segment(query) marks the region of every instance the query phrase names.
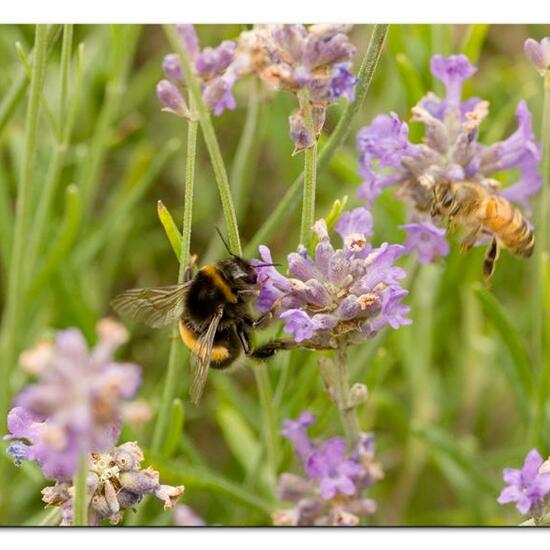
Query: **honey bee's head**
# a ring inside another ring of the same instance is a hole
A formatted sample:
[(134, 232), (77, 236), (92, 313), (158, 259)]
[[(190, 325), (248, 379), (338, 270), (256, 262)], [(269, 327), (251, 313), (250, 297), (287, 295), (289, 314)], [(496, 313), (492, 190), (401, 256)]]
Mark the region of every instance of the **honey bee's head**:
[(443, 182), (434, 183), (433, 190), (433, 199), (431, 211), (431, 217), (440, 216), (446, 216), (452, 208), (455, 201), (455, 194), (451, 183), (447, 181)]

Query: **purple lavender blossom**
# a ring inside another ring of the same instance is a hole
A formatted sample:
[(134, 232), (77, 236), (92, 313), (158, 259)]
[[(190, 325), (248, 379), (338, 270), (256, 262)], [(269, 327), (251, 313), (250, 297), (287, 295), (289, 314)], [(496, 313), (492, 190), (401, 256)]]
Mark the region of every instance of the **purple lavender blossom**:
[[(406, 251), (403, 246), (384, 243), (375, 249), (366, 241), (372, 233), (372, 217), (365, 208), (358, 208), (342, 214), (334, 229), (343, 240), (343, 248), (335, 250), (331, 244), (325, 220), (319, 220), (313, 227), (318, 239), (313, 259), (304, 247), (299, 247), (297, 251), (288, 255), (289, 278), (283, 276), (272, 266), (258, 267), (258, 281), (261, 286), (256, 308), (261, 312), (273, 310), (285, 324), (284, 330), (305, 346), (334, 348), (338, 339), (345, 338), (350, 342), (360, 341), (371, 337), (386, 325), (396, 328), (411, 321), (404, 316), (410, 309), (400, 301), (407, 295), (407, 291), (400, 286), (399, 281), (407, 274), (393, 263)], [(263, 263), (272, 263), (271, 253), (267, 247), (261, 246), (259, 250)]]
[(305, 467), (306, 473), (310, 479), (318, 480), (320, 494), (323, 499), (329, 500), (339, 493), (350, 496), (354, 494), (356, 489), (355, 487), (354, 478), (358, 477), (364, 473), (362, 467), (354, 461), (345, 458), (346, 452), (346, 444), (343, 438), (339, 437), (334, 437), (326, 441), (310, 454)]
[(316, 419), (310, 412), (303, 412), (297, 420), (293, 420), (287, 419), (283, 421), (283, 428), (280, 433), (291, 442), (297, 455), (299, 456), (302, 461), (306, 460), (313, 450), (314, 446), (309, 437), (307, 432), (309, 427), (315, 423)]
[(160, 101), (164, 104), (165, 108), (163, 110), (176, 114), (182, 117), (188, 118), (190, 114), (184, 99), (177, 86), (173, 83), (167, 80), (161, 80), (157, 85), (157, 95)]
[[(232, 91), (234, 84), (244, 74), (246, 62), (236, 56), (237, 43), (225, 40), (217, 48), (206, 47), (201, 52), (197, 35), (192, 25), (176, 25), (176, 29), (184, 48), (188, 53), (193, 65), (193, 69), (201, 84), (202, 98), (207, 108), (219, 117), (225, 110), (233, 110), (237, 106)], [(166, 81), (162, 81), (162, 88), (157, 87), (157, 92), (162, 102), (167, 106), (168, 110), (189, 118), (190, 114), (188, 110), (184, 112), (178, 109), (183, 100), (179, 89), (185, 85), (183, 73), (179, 58), (176, 54), (168, 54), (163, 60), (163, 70), (166, 76), (171, 82), (173, 88), (168, 87)]]
[[(413, 109), (413, 121), (425, 124), (424, 143), (416, 144), (409, 141), (407, 124), (394, 113), (377, 115), (370, 125), (361, 129), (357, 135), (357, 149), (360, 154), (358, 169), (364, 180), (357, 193), (370, 204), (387, 187), (400, 185), (398, 196), (408, 205), (411, 222), (416, 225), (431, 222), (430, 213), (433, 186), (442, 181), (468, 181), (477, 184), (489, 193), (498, 193), (528, 210), (530, 197), (540, 189), (541, 179), (538, 166), (541, 156), (540, 146), (535, 140), (530, 113), (524, 101), (520, 101), (516, 110), (517, 130), (507, 139), (487, 146), (478, 142), (479, 127), (488, 113), (488, 103), (477, 98), (461, 101), (462, 83), (477, 71), (463, 54), (448, 57), (434, 56), (431, 65), (432, 73), (446, 85), (446, 95), (444, 100), (429, 92)], [(517, 182), (503, 189), (493, 174), (518, 167), (521, 174)], [(433, 233), (434, 257), (443, 253), (444, 248), (441, 242), (436, 246)], [(429, 250), (423, 245), (423, 250), (418, 250), (420, 257), (427, 258)], [(408, 238), (409, 245), (423, 243), (418, 239)], [(418, 230), (409, 229), (419, 237)]]
[[(241, 50), (249, 52), (250, 70), (257, 74), (264, 80), (280, 89), (294, 93), (305, 92), (313, 109), (317, 110), (315, 128), (317, 135), (321, 131), (325, 116), (326, 108), (341, 97), (346, 97), (349, 101), (353, 101), (357, 79), (351, 72), (351, 61), (357, 49), (351, 44), (347, 35), (351, 27), (344, 25), (312, 25), (307, 28), (302, 25), (258, 25), (251, 31), (243, 34), (240, 42)], [(290, 118), (291, 130), (291, 137), (296, 147), (295, 153), (312, 146), (317, 136), (308, 136), (303, 124), (301, 131), (297, 130), (297, 120), (294, 116)]]
[(131, 399), (135, 394), (141, 382), (139, 367), (131, 364), (115, 363), (112, 358), (114, 351), (127, 339), (127, 333), (122, 326), (109, 319), (105, 319), (98, 324), (99, 341), (93, 349), (89, 350), (81, 333), (76, 328), (58, 332), (55, 342), (46, 353), (42, 342), (40, 353), (27, 352), (23, 358), (28, 367), (30, 364), (39, 377), (38, 382), (27, 386), (15, 399), (15, 406), (8, 415), (8, 427), (11, 433), (4, 438), (15, 442), (9, 446), (8, 453), (18, 462), (23, 459), (36, 461), (47, 479), (62, 481), (71, 479), (76, 471), (79, 457), (87, 453), (107, 450), (113, 447), (118, 438), (124, 401)]
[(543, 498), (550, 494), (550, 473), (542, 473), (539, 471), (544, 461), (536, 449), (532, 449), (526, 456), (522, 469), (505, 468), (503, 471), (503, 478), (507, 485), (502, 491), (497, 500), (500, 504), (512, 502), (516, 502), (516, 508), (523, 514), (528, 515), (533, 512), (534, 507), (541, 503)]
[(407, 236), (404, 245), (407, 251), (416, 251), (418, 255), (418, 260), (423, 265), (429, 263), (442, 256), (446, 256), (449, 252), (449, 245), (445, 237), (446, 231), (444, 228), (440, 228), (427, 221), (425, 222), (407, 224), (399, 227), (407, 232)]
[(545, 37), (539, 42), (530, 38), (525, 41), (524, 47), (525, 55), (543, 77), (550, 68), (550, 37)]
[(330, 438), (323, 442), (312, 441), (306, 431), (314, 422), (314, 417), (309, 413), (302, 413), (297, 420), (285, 420), (283, 434), (290, 439), (301, 462), (306, 478), (287, 472), (280, 476), (276, 494), (280, 499), (294, 504), (291, 508), (277, 510), (273, 515), (274, 525), (296, 526), (317, 525), (355, 525), (376, 510), (376, 503), (368, 498), (365, 493), (374, 482), (383, 477), (382, 469), (374, 460), (374, 446), (372, 434), (361, 434), (355, 447), (347, 454), (344, 439), (337, 437)]

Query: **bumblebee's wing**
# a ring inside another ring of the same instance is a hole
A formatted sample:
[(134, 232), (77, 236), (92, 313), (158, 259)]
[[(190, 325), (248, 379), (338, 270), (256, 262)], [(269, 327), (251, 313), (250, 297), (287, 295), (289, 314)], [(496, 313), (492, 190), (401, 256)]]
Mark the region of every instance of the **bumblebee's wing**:
[(178, 319), (182, 314), (184, 310), (185, 295), (191, 283), (188, 282), (184, 284), (153, 288), (133, 289), (123, 292), (112, 300), (111, 304), (116, 311), (123, 316), (139, 321), (143, 322), (154, 328), (158, 328)]
[(223, 315), (223, 307), (220, 307), (212, 318), (205, 332), (198, 338), (197, 345), (197, 351), (193, 353), (191, 361), (191, 380), (190, 393), (191, 401), (196, 405), (200, 400), (207, 378), (210, 361), (211, 353), (216, 333), (221, 319)]

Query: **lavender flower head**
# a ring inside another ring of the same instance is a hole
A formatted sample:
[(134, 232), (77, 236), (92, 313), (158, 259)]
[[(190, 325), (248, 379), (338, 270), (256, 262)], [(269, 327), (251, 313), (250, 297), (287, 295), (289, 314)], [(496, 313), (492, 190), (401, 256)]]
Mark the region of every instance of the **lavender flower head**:
[(550, 493), (550, 472), (543, 465), (543, 460), (536, 449), (532, 449), (526, 456), (522, 469), (505, 468), (503, 471), (503, 478), (507, 485), (502, 491), (497, 500), (501, 504), (512, 502), (516, 502), (516, 507), (518, 511), (525, 515), (538, 516), (542, 515), (542, 508), (544, 504), (544, 500)]
[[(235, 109), (236, 102), (232, 92), (233, 85), (244, 74), (245, 66), (241, 58), (236, 55), (237, 42), (224, 40), (217, 48), (207, 47), (200, 51), (198, 38), (194, 26), (181, 24), (175, 26), (183, 47), (188, 54), (192, 62), (194, 72), (200, 81), (202, 92), (202, 98), (206, 106), (217, 116), (221, 115), (226, 109), (231, 110)], [(183, 98), (180, 91), (185, 85), (185, 80), (182, 67), (178, 56), (174, 53), (166, 55), (161, 66), (168, 81), (164, 80), (157, 86), (157, 93), (160, 100), (165, 104), (166, 110), (188, 118), (192, 115), (186, 107), (182, 109)], [(171, 84), (172, 88), (168, 88), (167, 81)]]
[(550, 69), (550, 37), (545, 37), (539, 42), (531, 38), (527, 39), (524, 45), (525, 53), (528, 59), (542, 76), (545, 76)]
[[(125, 510), (134, 508), (146, 494), (151, 494), (163, 501), (165, 510), (174, 508), (176, 501), (183, 492), (183, 486), (162, 485), (159, 481), (159, 473), (150, 467), (142, 469), (143, 454), (136, 442), (127, 442), (112, 449), (108, 452), (89, 454), (87, 483), (88, 493), (90, 500), (87, 525), (99, 525), (103, 519), (115, 525), (121, 521)], [(73, 505), (74, 487), (70, 481), (57, 481), (55, 485), (42, 489), (43, 501), (49, 506), (58, 506), (61, 511), (61, 525), (73, 525)]]
[(57, 333), (54, 343), (43, 343), (21, 355), (22, 367), (38, 376), (38, 381), (25, 387), (15, 399), (14, 407), (9, 413), (7, 422), (10, 433), (4, 438), (12, 441), (7, 452), (18, 465), (23, 459), (37, 462), (46, 478), (58, 481), (70, 480), (76, 471), (79, 457), (86, 453), (110, 450), (118, 439), (124, 404), (134, 396), (141, 382), (140, 369), (136, 365), (113, 362), (113, 352), (128, 338), (124, 327), (109, 319), (103, 319), (98, 325), (98, 342), (94, 348), (89, 350), (82, 334), (76, 329), (70, 329)]
[[(464, 55), (454, 55), (447, 57), (437, 55), (432, 58), (431, 67), (433, 75), (444, 83), (447, 95), (442, 99), (429, 92), (412, 110), (412, 120), (425, 125), (425, 136), (422, 143), (411, 143), (408, 136), (408, 126), (395, 113), (378, 115), (369, 126), (364, 127), (358, 132), (356, 145), (360, 154), (359, 171), (364, 180), (357, 194), (371, 204), (384, 188), (400, 185), (398, 195), (408, 205), (410, 222), (414, 224), (431, 223), (430, 209), (434, 184), (443, 181), (469, 181), (477, 184), (490, 193), (496, 193), (528, 210), (530, 197), (540, 189), (541, 181), (538, 165), (541, 157), (541, 149), (534, 136), (530, 113), (524, 101), (520, 101), (516, 110), (517, 130), (505, 140), (489, 145), (480, 144), (478, 140), (479, 127), (489, 113), (489, 103), (475, 97), (462, 101), (462, 83), (477, 71)], [(509, 170), (517, 167), (521, 174), (517, 182), (505, 188), (492, 176), (496, 173)], [(432, 231), (432, 258), (446, 253), (439, 237)], [(429, 250), (425, 245), (424, 250), (418, 253), (427, 260)]]
[(289, 473), (285, 473), (280, 476), (277, 492), (280, 499), (295, 504), (289, 509), (277, 510), (273, 515), (273, 524), (291, 526), (302, 525), (357, 525), (361, 519), (373, 513), (376, 508), (375, 502), (365, 496), (365, 492), (375, 481), (382, 478), (383, 474), (378, 464), (374, 463), (374, 450), (373, 435), (362, 433), (353, 451), (347, 454), (345, 441), (340, 437), (332, 437), (323, 442), (310, 441), (306, 429), (316, 421), (312, 414), (306, 412), (301, 415), (297, 421), (285, 420), (282, 434), (291, 441), (302, 465), (306, 478)]
[[(299, 95), (303, 92), (307, 98), (307, 106), (301, 102), (299, 111), (290, 117), (290, 134), (298, 152), (313, 145), (323, 126), (327, 106), (342, 97), (353, 101), (357, 79), (351, 72), (351, 61), (356, 51), (355, 47), (351, 44), (347, 35), (351, 27), (347, 25), (338, 25), (334, 24), (305, 26), (297, 24), (291, 25), (258, 25), (253, 30), (241, 35), (240, 50), (248, 52), (250, 70), (258, 74), (260, 78), (278, 89), (286, 90)], [(305, 120), (307, 108), (312, 109), (313, 127), (308, 127)]]
[[(372, 233), (372, 219), (369, 211), (363, 208), (357, 208), (351, 211), (344, 212), (335, 226), (335, 230), (343, 240), (343, 247), (335, 250), (330, 240), (326, 223), (323, 219), (316, 222), (313, 229), (318, 239), (313, 259), (304, 247), (300, 246), (297, 252), (288, 255), (288, 270), (291, 277), (287, 278), (271, 266), (257, 268), (260, 291), (256, 308), (261, 312), (273, 311), (284, 323), (284, 330), (303, 346), (315, 349), (335, 349), (339, 342), (353, 343), (370, 338), (386, 325), (396, 328), (411, 322), (405, 316), (410, 308), (401, 302), (408, 292), (398, 283), (406, 274), (401, 268), (394, 265), (395, 260), (404, 252), (404, 246), (385, 243), (375, 249), (366, 241)], [(254, 263), (272, 263), (271, 254), (267, 246), (260, 246), (262, 261)]]

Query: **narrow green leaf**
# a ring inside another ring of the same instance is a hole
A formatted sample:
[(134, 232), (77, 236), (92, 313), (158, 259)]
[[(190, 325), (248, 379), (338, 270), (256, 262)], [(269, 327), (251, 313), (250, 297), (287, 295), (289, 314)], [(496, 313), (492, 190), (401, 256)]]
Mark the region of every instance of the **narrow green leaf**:
[(255, 466), (257, 458), (261, 452), (261, 445), (257, 438), (241, 414), (234, 408), (224, 404), (217, 407), (217, 419), (226, 441), (236, 459), (247, 473), (251, 471)]
[(513, 386), (518, 394), (524, 414), (529, 414), (530, 402), (533, 393), (534, 377), (531, 360), (524, 341), (522, 337), (507, 316), (503, 308), (498, 302), (493, 295), (477, 283), (473, 285), (473, 289), (482, 306), (485, 313), (491, 322), (509, 352), (513, 368)]
[(469, 59), (475, 65), (478, 61), (482, 47), (489, 28), (489, 24), (470, 24), (468, 30), (464, 38), (460, 49)]
[(481, 490), (490, 494), (497, 495), (500, 490), (500, 486), (489, 477), (479, 466), (484, 463), (474, 452), (467, 448), (451, 434), (436, 426), (430, 425), (413, 424), (411, 428), (412, 434), (424, 441), (431, 449), (437, 453), (441, 453), (454, 463), (458, 469), (462, 471), (463, 475), (471, 480), (473, 484)]
[(177, 259), (179, 260), (181, 249), (181, 234), (170, 213), (160, 199), (157, 204), (158, 217), (165, 230), (168, 239), (173, 249)]
[(395, 58), (399, 72), (406, 89), (410, 105), (414, 104), (424, 95), (425, 89), (424, 85), (420, 77), (420, 73), (405, 53), (398, 53)]
[(180, 398), (175, 398), (172, 402), (171, 418), (170, 419), (168, 430), (166, 437), (161, 453), (163, 457), (170, 458), (174, 453), (177, 448), (182, 435), (184, 420), (184, 408), (183, 403)]
[(43, 263), (38, 273), (34, 278), (31, 286), (28, 292), (28, 296), (32, 299), (40, 292), (50, 279), (52, 275), (59, 267), (69, 253), (77, 235), (81, 216), (81, 206), (80, 193), (79, 188), (73, 184), (67, 187), (65, 195), (65, 212), (63, 220), (56, 239), (54, 239), (52, 247), (47, 254)]

